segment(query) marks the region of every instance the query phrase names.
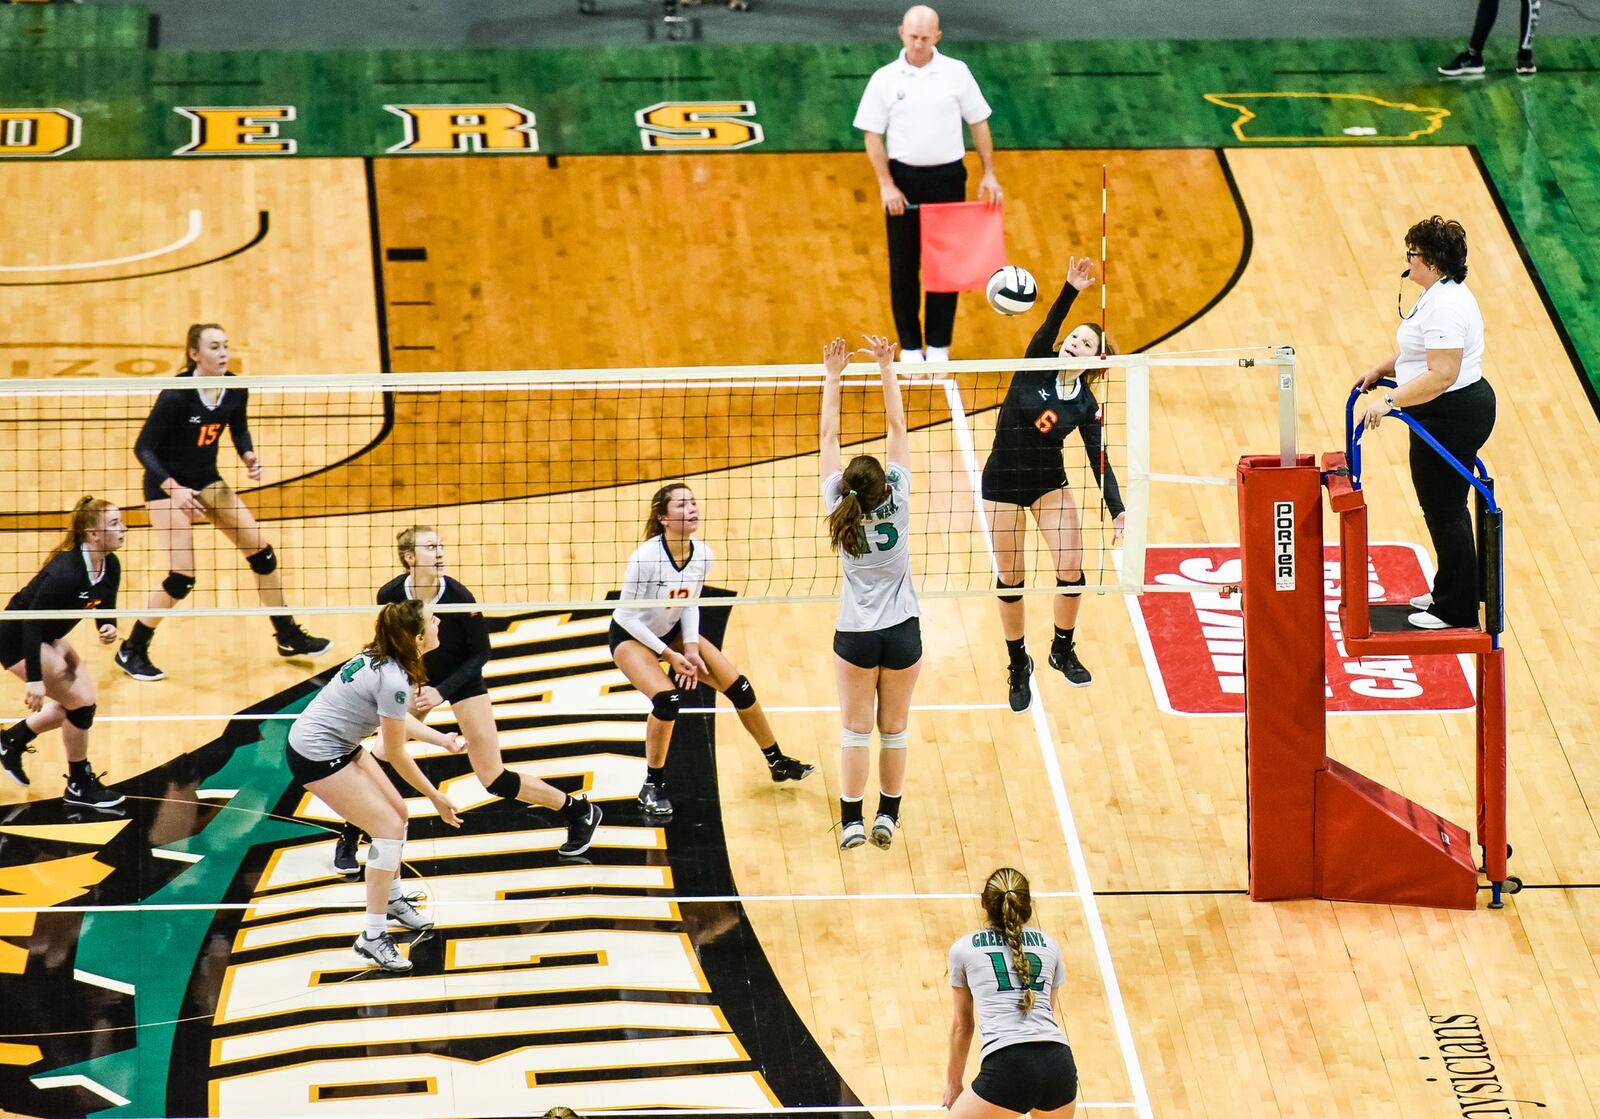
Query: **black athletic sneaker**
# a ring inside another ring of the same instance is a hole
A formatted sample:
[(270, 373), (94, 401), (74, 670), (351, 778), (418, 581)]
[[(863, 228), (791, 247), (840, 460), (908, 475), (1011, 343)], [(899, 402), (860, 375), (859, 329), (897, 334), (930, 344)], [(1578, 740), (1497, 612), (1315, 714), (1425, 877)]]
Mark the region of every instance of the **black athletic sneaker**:
[(356, 938), (353, 949), (357, 955), (370, 961), (384, 971), (400, 973), (412, 970), (412, 963), (401, 954), (392, 936), (386, 932), (375, 938), (369, 938), (363, 933)]
[(351, 831), (341, 831), (337, 840), (331, 864), (335, 873), (350, 879), (358, 878), (361, 874), (362, 868), (358, 858), (359, 832)]
[(1092, 676), (1078, 658), (1074, 645), (1062, 650), (1053, 649), (1049, 658), (1049, 665), (1063, 674), (1069, 684), (1076, 687), (1088, 686), (1092, 681)]
[(1445, 77), (1477, 76), (1486, 73), (1482, 53), (1469, 49), (1461, 52), (1446, 65), (1438, 67), (1438, 73)]
[(143, 682), (153, 682), (165, 679), (165, 673), (152, 663), (148, 654), (148, 650), (132, 646), (125, 642), (119, 648), (114, 658), (116, 666), (126, 675), (135, 680)]
[(558, 855), (569, 858), (579, 856), (586, 852), (592, 843), (595, 832), (602, 818), (603, 814), (599, 806), (588, 802), (582, 798), (575, 798), (584, 804), (587, 810), (582, 818), (568, 823), (566, 841), (557, 850)]
[(287, 658), (300, 658), (321, 656), (332, 648), (332, 642), (328, 639), (312, 636), (297, 624), (292, 624), (277, 633), (277, 646), (280, 656)]
[(21, 787), (29, 787), (31, 783), (24, 770), (24, 754), (34, 752), (34, 748), (31, 744), (26, 746), (14, 746), (5, 739), (4, 735), (0, 733), (0, 769), (12, 780)]
[(800, 781), (814, 772), (815, 767), (788, 756), (780, 754), (778, 760), (769, 764), (769, 772), (774, 783), (781, 783), (787, 781)]
[(66, 803), (97, 809), (109, 808), (122, 804), (125, 799), (124, 795), (102, 784), (97, 775), (91, 770), (86, 769), (80, 778), (69, 777), (63, 798)]
[(1537, 73), (1537, 69), (1531, 49), (1519, 49), (1516, 56), (1515, 72), (1520, 75), (1531, 75)]
[(1010, 709), (1015, 712), (1021, 712), (1027, 709), (1031, 702), (1031, 690), (1030, 679), (1034, 663), (1030, 655), (1023, 664), (1009, 664), (1007, 669)]
[(673, 807), (666, 795), (664, 787), (658, 787), (655, 783), (646, 781), (637, 796), (645, 818), (663, 821), (669, 820), (673, 814)]

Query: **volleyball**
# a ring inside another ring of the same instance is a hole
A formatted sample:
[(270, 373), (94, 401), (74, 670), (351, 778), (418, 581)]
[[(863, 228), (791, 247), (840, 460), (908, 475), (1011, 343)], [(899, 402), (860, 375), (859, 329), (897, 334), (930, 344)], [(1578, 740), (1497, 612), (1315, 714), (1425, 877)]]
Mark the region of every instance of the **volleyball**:
[(1033, 308), (1037, 295), (1037, 285), (1032, 273), (1018, 266), (1007, 265), (995, 272), (986, 284), (986, 294), (990, 305), (998, 313), (1009, 316), (1023, 313)]

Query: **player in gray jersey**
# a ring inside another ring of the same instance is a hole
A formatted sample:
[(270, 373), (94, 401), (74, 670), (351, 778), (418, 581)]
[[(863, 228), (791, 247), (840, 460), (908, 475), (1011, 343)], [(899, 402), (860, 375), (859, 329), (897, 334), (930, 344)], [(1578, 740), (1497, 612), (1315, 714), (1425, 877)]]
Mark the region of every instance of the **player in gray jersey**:
[[(944, 1105), (953, 1119), (1003, 1119), (1030, 1112), (1038, 1119), (1071, 1119), (1076, 1110), (1077, 1072), (1065, 1031), (1057, 1021), (1055, 993), (1066, 980), (1060, 948), (1052, 937), (1026, 924), (1033, 912), (1028, 879), (1008, 866), (993, 872), (980, 895), (987, 926), (956, 939), (949, 952), (949, 978), (954, 1000)], [(981, 1069), (970, 1087), (963, 1089), (962, 1081), (975, 1025), (981, 1041)]]
[(919, 608), (911, 575), (909, 435), (894, 366), (895, 346), (885, 338), (868, 335), (868, 350), (879, 365), (887, 436), (887, 467), (872, 455), (858, 455), (843, 466), (840, 445), (841, 377), (851, 355), (843, 338), (836, 338), (824, 349), (825, 380), (821, 413), (820, 462), (823, 498), (831, 544), (841, 557), (845, 577), (833, 648), (841, 711), (841, 849), (857, 848), (867, 841), (862, 806), (870, 765), (871, 732), (875, 722), (879, 732), (879, 803), (870, 839), (878, 848), (889, 849), (897, 828), (906, 770), (907, 727), (911, 700), (922, 657)]
[(377, 730), (385, 759), (417, 792), (428, 798), (446, 825), (459, 828), (462, 820), (450, 799), (430, 782), (405, 747), (408, 737), (458, 753), (467, 746), (464, 738), (427, 728), (411, 713), (417, 688), (427, 682), (423, 655), (438, 646), (438, 619), (415, 599), (384, 606), (378, 615), (373, 641), (332, 678), (291, 725), (286, 746), (287, 763), (295, 779), (339, 816), (373, 837), (366, 866), (366, 927), (353, 946), (356, 953), (387, 971), (404, 972), (412, 967), (386, 929), (390, 919), (418, 932), (431, 928), (432, 922), (420, 914), (398, 884), (408, 817), (407, 804), (361, 742)]

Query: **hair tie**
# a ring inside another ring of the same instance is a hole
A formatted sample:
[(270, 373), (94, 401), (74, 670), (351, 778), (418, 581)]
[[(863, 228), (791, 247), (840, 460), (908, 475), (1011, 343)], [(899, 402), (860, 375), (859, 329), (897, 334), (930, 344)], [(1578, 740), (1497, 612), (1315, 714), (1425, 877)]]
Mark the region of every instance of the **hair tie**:
[(856, 489), (848, 489), (848, 496), (853, 498), (858, 496)]

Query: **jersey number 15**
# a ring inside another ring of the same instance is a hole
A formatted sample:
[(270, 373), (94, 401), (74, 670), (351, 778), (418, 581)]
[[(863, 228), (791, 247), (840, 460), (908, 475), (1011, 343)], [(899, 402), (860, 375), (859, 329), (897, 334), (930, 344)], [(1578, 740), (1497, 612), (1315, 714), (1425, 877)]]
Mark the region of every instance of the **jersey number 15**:
[[(998, 991), (1009, 992), (1017, 989), (1017, 984), (1013, 983), (1012, 975), (1004, 953), (996, 951), (987, 953), (994, 970)], [(1042, 961), (1038, 955), (1030, 952), (1024, 953), (1030, 966), (1030, 980), (1027, 987), (1035, 991), (1043, 991), (1045, 984), (1042, 974)]]

